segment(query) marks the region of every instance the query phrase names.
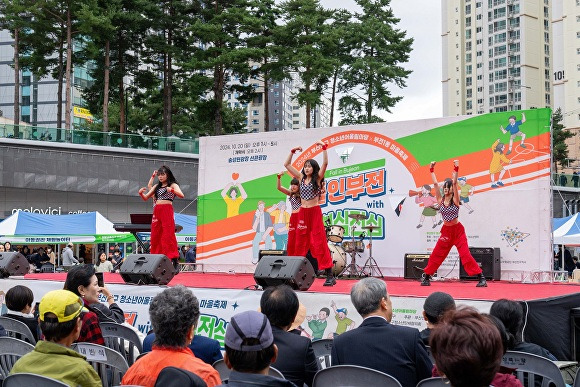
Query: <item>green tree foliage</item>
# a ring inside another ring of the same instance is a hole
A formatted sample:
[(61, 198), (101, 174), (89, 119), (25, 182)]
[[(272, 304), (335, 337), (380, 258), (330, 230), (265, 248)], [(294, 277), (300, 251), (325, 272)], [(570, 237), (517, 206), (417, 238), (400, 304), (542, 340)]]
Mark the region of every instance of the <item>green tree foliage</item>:
[(565, 129), (564, 125), (562, 123), (563, 117), (560, 107), (553, 112), (551, 119), (552, 127), (552, 150), (553, 154), (552, 155), (556, 174), (558, 170), (558, 162), (562, 168), (567, 167), (566, 159), (568, 158), (568, 146), (565, 141), (569, 138), (574, 137), (573, 133)]
[[(355, 0), (362, 10), (354, 14), (354, 20), (351, 27), (348, 42), (353, 60), (347, 64), (340, 89), (352, 98), (358, 99), (363, 113), (366, 117), (366, 122), (374, 122), (373, 113), (374, 107), (388, 112), (402, 97), (392, 95), (389, 86), (394, 85), (402, 88), (406, 85), (405, 81), (411, 71), (403, 69), (402, 64), (408, 61), (413, 39), (406, 37), (406, 32), (394, 28), (399, 21), (394, 15), (392, 10), (389, 6), (391, 0)], [(361, 90), (362, 97), (350, 92), (355, 90)]]
[(282, 15), (284, 25), (279, 36), (279, 45), (285, 47), (281, 55), (283, 63), (287, 64), (287, 68), (298, 75), (301, 85), (295, 97), (300, 105), (306, 107), (306, 127), (310, 128), (311, 122), (310, 112), (316, 104), (320, 103), (323, 92), (333, 72), (333, 60), (324, 55), (326, 42), (325, 35), (329, 30), (329, 23), (332, 16), (332, 11), (323, 9), (318, 0), (289, 0), (281, 3)]

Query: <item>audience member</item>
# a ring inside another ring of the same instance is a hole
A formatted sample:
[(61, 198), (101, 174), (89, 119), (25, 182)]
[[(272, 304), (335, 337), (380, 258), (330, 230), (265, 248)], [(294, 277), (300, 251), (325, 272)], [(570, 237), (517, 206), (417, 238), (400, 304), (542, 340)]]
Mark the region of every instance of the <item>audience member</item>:
[(443, 321), (436, 326), (431, 333), (431, 350), (439, 374), (448, 379), (452, 387), (485, 387), (489, 386), (499, 369), (503, 353), (502, 343), (499, 331), (491, 321), (471, 307), (463, 307), (456, 310), (449, 310), (444, 316)]
[(26, 324), (30, 330), (35, 340), (38, 341), (38, 333), (39, 328), (37, 319), (35, 319), (32, 313), (33, 309), (34, 296), (32, 290), (25, 286), (17, 285), (8, 290), (5, 297), (5, 300), (8, 312), (4, 317), (12, 318), (12, 319), (20, 321)]
[(261, 312), (266, 315), (271, 325), (275, 343), (278, 349), (278, 356), (272, 365), (282, 373), (286, 379), (291, 381), (298, 386), (306, 385), (311, 386), (315, 375), (318, 370), (318, 363), (312, 348), (312, 342), (308, 338), (288, 332), (294, 320), (299, 308), (299, 301), (295, 292), (287, 285), (280, 285), (275, 287), (268, 287), (263, 293), (260, 302)]
[(274, 341), (272, 329), (267, 317), (261, 313), (254, 311), (246, 311), (233, 316), (226, 329), (225, 342), (225, 348), (226, 354), (224, 360), (229, 369), (233, 369), (228, 380), (227, 386), (239, 387), (252, 386), (290, 386), (296, 386), (291, 381), (273, 377), (268, 375), (270, 364), (276, 361), (278, 349)]
[(105, 252), (101, 251), (99, 255), (99, 257), (96, 264), (95, 265), (95, 271), (98, 272), (112, 272), (113, 270), (113, 264), (109, 261), (107, 260), (107, 256)]
[(0, 244), (0, 253), (2, 252), (6, 252), (5, 251), (4, 245)]
[(53, 250), (52, 246), (47, 246), (46, 252), (48, 257), (49, 257), (49, 262), (54, 265), (55, 265), (56, 261), (56, 255)]
[(10, 242), (6, 241), (4, 244), (5, 252), (11, 252), (13, 251), (12, 246)]
[[(492, 380), (491, 385), (495, 387), (523, 387), (522, 384), (513, 373), (514, 373), (515, 369), (506, 367), (500, 365), (500, 368)], [(486, 315), (490, 320), (496, 327), (499, 331), (502, 343), (502, 355), (506, 353), (508, 349), (509, 337), (504, 325), (500, 319), (496, 317), (491, 315)]]
[(564, 248), (564, 267), (570, 276), (572, 276), (573, 272), (576, 267), (576, 265), (570, 252), (568, 248)]
[(524, 342), (523, 339), (523, 309), (521, 303), (511, 300), (505, 299), (501, 299), (494, 302), (490, 309), (490, 315), (494, 316), (501, 320), (505, 327), (509, 338), (508, 343), (508, 350), (530, 353), (544, 357), (554, 361), (558, 360), (548, 350), (536, 344)]
[(61, 255), (62, 257), (62, 266), (70, 266), (78, 264), (79, 262), (74, 256), (73, 249), (72, 251), (73, 246), (73, 242), (69, 242), (65, 248), (63, 250)]
[(77, 341), (80, 342), (87, 342), (104, 345), (104, 340), (100, 326), (98, 317), (95, 311), (94, 306), (99, 303), (98, 295), (101, 289), (98, 285), (97, 277), (95, 275), (94, 267), (91, 265), (77, 265), (70, 269), (65, 280), (64, 289), (68, 290), (81, 297), (85, 306), (88, 310), (81, 314), (82, 325), (80, 334)]
[(150, 320), (156, 335), (151, 352), (142, 357), (132, 365), (122, 379), (122, 384), (130, 384), (153, 387), (158, 376), (162, 369), (169, 366), (173, 366), (187, 370), (201, 377), (210, 387), (221, 384), (218, 372), (200, 359), (196, 357), (188, 346), (192, 341), (200, 313), (198, 300), (190, 290), (179, 284), (178, 286), (166, 289), (155, 297), (149, 307)]
[(364, 319), (359, 327), (338, 336), (334, 339), (331, 355), (332, 365), (356, 365), (371, 368), (388, 374), (396, 378), (403, 387), (414, 387), (420, 381), (431, 376), (432, 363), (417, 329), (408, 327), (394, 325), (390, 323), (392, 316), (392, 305), (385, 282), (373, 277), (368, 277), (357, 282), (351, 289), (351, 301), (358, 312)]
[[(196, 334), (189, 346), (195, 356), (210, 365), (223, 358), (221, 350), (220, 343), (216, 340), (211, 338)], [(147, 352), (151, 351), (155, 338), (155, 332), (150, 332), (143, 341), (143, 352)]]
[(16, 362), (11, 370), (11, 374), (24, 373), (33, 373), (59, 380), (71, 386), (92, 387), (101, 387), (102, 383), (97, 373), (82, 355), (69, 348), (77, 340), (82, 328), (82, 321), (80, 317), (83, 307), (83, 301), (75, 294), (66, 290), (55, 290), (47, 293), (40, 301), (39, 312), (40, 328), (45, 340), (38, 341), (33, 351), (25, 355)]
[(444, 313), (448, 310), (456, 307), (454, 299), (449, 294), (442, 292), (434, 292), (426, 298), (423, 308), (423, 317), (426, 322), (427, 328), (421, 331), (420, 334), (422, 340), (425, 345), (429, 345), (429, 339), (432, 328), (437, 324)]

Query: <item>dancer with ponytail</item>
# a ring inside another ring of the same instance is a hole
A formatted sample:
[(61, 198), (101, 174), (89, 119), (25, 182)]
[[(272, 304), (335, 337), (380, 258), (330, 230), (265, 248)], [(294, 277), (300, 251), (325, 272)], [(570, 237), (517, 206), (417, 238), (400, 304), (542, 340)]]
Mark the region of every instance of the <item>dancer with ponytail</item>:
[(321, 141), (316, 142), (322, 147), (323, 161), (321, 166), (315, 159), (309, 159), (305, 161), (302, 171), (299, 171), (292, 166), (292, 158), (295, 152), (302, 151), (302, 147), (296, 147), (292, 149), (284, 165), (289, 172), (300, 182), (300, 188), (301, 206), (298, 216), (294, 251), (297, 256), (306, 256), (309, 250), (311, 254), (318, 262), (318, 268), (325, 271), (326, 279), (324, 286), (333, 286), (336, 282), (332, 272), (333, 263), (327, 243), (326, 234), (322, 216), (322, 211), (318, 203), (322, 191), (322, 187), (324, 176), (328, 163), (327, 144)]
[(457, 248), (463, 266), (468, 275), (473, 276), (478, 275), (479, 281), (476, 287), (487, 287), (486, 280), (481, 269), (471, 254), (468, 245), (464, 227), (458, 220), (460, 201), (457, 185), (457, 179), (459, 167), (459, 161), (454, 159), (454, 170), (452, 174), (452, 179), (446, 179), (443, 184), (443, 197), (442, 197), (434, 170), (435, 165), (435, 161), (431, 162), (430, 167), (431, 176), (434, 184), (439, 210), (443, 219), (443, 225), (441, 229), (441, 234), (429, 258), (428, 263), (424, 270), (421, 286), (430, 286), (430, 279), (445, 259), (453, 245)]
[(173, 206), (172, 204), (175, 197), (183, 198), (184, 196), (173, 174), (169, 168), (164, 165), (158, 169), (157, 173), (152, 175), (152, 179), (157, 175), (158, 183), (152, 187), (149, 191), (144, 187), (139, 190), (140, 197), (145, 201), (152, 197), (154, 198), (155, 204), (153, 211), (153, 216), (151, 226), (151, 245), (150, 252), (153, 254), (163, 254), (172, 260), (176, 268), (179, 255), (177, 241), (175, 235), (175, 226)]

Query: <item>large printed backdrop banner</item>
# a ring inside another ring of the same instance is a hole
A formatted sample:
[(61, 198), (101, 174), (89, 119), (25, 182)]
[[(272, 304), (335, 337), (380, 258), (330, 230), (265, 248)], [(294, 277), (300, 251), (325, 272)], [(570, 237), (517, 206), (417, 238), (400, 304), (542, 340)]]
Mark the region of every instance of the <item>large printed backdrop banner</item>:
[[(403, 258), (405, 253), (430, 253), (439, 237), (442, 223), (440, 215), (431, 208), (435, 194), (429, 171), (430, 161), (437, 161), (435, 172), (440, 182), (451, 176), (454, 159), (460, 160), (459, 179), (461, 202), (460, 221), (464, 224), (470, 247), (499, 247), (501, 251), (502, 279), (523, 280), (536, 270), (549, 270), (551, 258), (550, 233), (550, 109), (535, 109), (467, 117), (457, 117), (333, 128), (211, 137), (201, 138), (199, 181), (197, 257), (211, 270), (253, 272), (260, 248), (284, 249), (287, 238), (287, 223), (291, 209), (286, 197), (276, 189), (276, 174), (281, 171), (291, 148), (301, 146), (304, 152), (294, 155), (293, 164), (299, 171), (309, 157), (322, 162), (321, 147), (315, 144), (319, 139), (327, 142), (329, 163), (325, 177), (327, 194), (320, 200), (324, 216), (331, 224), (344, 227), (344, 240), (364, 238), (364, 249), (356, 259), (361, 265), (369, 257), (370, 235), (362, 226), (377, 226), (372, 235), (372, 254), (386, 276), (403, 276)], [(439, 272), (457, 277), (460, 270), (455, 247)], [(353, 213), (365, 213), (369, 218), (358, 222), (347, 216)], [(287, 173), (282, 179), (283, 186), (289, 187), (291, 177)], [(331, 245), (334, 254), (342, 253), (342, 245)]]

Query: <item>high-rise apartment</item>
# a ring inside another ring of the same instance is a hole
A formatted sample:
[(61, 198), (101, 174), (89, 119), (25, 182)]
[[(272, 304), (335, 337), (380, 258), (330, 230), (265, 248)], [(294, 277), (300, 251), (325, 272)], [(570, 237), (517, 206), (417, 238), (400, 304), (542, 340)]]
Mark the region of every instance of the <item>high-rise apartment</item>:
[[(566, 128), (577, 133), (580, 129), (580, 0), (553, 0), (552, 15), (553, 47), (553, 72), (552, 76), (554, 99), (553, 108), (561, 108), (563, 116), (563, 123)], [(570, 158), (579, 159), (580, 144), (578, 135), (569, 140), (569, 151), (574, 152), (574, 156)], [(576, 166), (580, 166), (578, 162)]]
[[(507, 111), (552, 106), (552, 61), (551, 0), (442, 0), (443, 84), (443, 116)], [(576, 2), (579, 0), (558, 0), (565, 2)]]

